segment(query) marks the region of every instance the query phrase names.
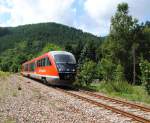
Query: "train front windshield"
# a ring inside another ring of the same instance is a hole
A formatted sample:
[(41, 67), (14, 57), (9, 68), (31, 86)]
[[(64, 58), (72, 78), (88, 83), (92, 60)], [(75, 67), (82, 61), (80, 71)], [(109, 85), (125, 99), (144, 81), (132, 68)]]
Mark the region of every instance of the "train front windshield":
[(76, 61), (73, 55), (61, 54), (58, 54), (54, 55), (54, 56), (56, 63), (65, 63), (76, 64)]

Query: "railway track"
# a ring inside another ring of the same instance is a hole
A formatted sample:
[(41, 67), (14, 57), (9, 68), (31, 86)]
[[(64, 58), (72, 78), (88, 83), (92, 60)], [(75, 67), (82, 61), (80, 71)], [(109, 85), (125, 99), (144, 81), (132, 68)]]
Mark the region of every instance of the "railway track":
[[(97, 101), (97, 99), (102, 99), (106, 100), (120, 104), (122, 104), (131, 108), (135, 108), (141, 110), (145, 112), (148, 112), (150, 115), (150, 108), (141, 106), (139, 105), (134, 104), (124, 101), (123, 101), (116, 99), (108, 97), (102, 95), (87, 91), (68, 91), (57, 87), (53, 87), (57, 90), (67, 94), (68, 95), (72, 96), (87, 102), (97, 106), (102, 107), (118, 114), (122, 114), (120, 115), (128, 117), (132, 119), (134, 120), (132, 121), (137, 121), (141, 123), (150, 123), (150, 118), (146, 118), (132, 113), (130, 112), (119, 109), (113, 106), (111, 106), (102, 102)], [(87, 97), (89, 96), (92, 98)]]
[(87, 91), (80, 91), (94, 97), (105, 99), (110, 101), (115, 102), (119, 104), (121, 104), (134, 108), (139, 109), (146, 112), (150, 112), (150, 108), (149, 107), (145, 107), (140, 105), (135, 104), (125, 101), (117, 99), (112, 98), (102, 95), (94, 93)]
[[(106, 100), (106, 99), (109, 100), (113, 101), (114, 102), (128, 106), (131, 106), (133, 108), (137, 108), (144, 111), (149, 112), (150, 110), (150, 109), (145, 107), (129, 103), (127, 103), (124, 101), (122, 101), (115, 99), (110, 98), (100, 95), (90, 92), (85, 91), (79, 92), (66, 91), (66, 90), (58, 88), (55, 88), (58, 90), (69, 95), (77, 98), (92, 104), (97, 106), (102, 107), (118, 114), (120, 114), (124, 116), (128, 117), (134, 120), (135, 121), (137, 121), (143, 123), (150, 123), (150, 119), (148, 119), (144, 117), (137, 115), (134, 114), (130, 112), (119, 109), (113, 106), (111, 106), (109, 105), (98, 101), (98, 99), (102, 98)], [(95, 99), (90, 99), (92, 98), (93, 98)], [(89, 97), (90, 95), (90, 98)]]

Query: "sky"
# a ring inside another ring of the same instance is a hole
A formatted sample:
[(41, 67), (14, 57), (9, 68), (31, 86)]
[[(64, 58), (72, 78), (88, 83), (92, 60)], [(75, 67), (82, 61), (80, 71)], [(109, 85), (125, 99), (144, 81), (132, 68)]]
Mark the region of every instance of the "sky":
[(115, 14), (116, 10), (118, 4), (124, 2), (128, 3), (129, 7), (129, 14), (138, 19), (139, 23), (144, 22), (148, 20), (150, 21), (150, 0), (0, 0), (0, 27), (15, 26), (27, 24), (31, 24), (43, 22), (54, 22), (63, 24), (74, 27), (78, 29), (82, 29), (84, 32), (88, 32), (94, 34), (94, 35), (103, 36), (107, 35), (109, 33), (111, 17)]

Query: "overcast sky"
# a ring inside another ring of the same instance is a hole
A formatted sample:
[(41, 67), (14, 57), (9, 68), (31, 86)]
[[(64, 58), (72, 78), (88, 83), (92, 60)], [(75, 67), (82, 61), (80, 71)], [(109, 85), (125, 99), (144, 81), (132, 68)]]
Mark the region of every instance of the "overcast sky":
[(84, 31), (92, 33), (99, 36), (103, 36), (107, 35), (109, 31), (110, 21), (111, 16), (113, 16), (116, 10), (117, 4), (122, 2), (126, 2), (129, 4), (129, 8), (130, 14), (139, 20), (139, 22), (144, 22), (148, 20), (150, 20), (150, 0), (0, 0), (0, 26), (14, 26), (28, 24), (43, 22), (55, 22), (71, 26), (77, 28), (81, 29)]

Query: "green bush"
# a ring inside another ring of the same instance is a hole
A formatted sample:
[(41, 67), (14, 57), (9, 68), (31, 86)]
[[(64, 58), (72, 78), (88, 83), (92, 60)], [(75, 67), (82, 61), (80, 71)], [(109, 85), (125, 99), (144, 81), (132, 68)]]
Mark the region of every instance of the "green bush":
[(95, 69), (96, 65), (93, 61), (88, 61), (84, 63), (81, 68), (77, 75), (77, 81), (82, 85), (87, 84), (85, 85), (89, 85), (91, 82), (92, 84), (92, 82), (95, 77), (95, 71), (96, 73)]
[(114, 80), (118, 81), (122, 81), (125, 80), (124, 73), (124, 69), (122, 65), (120, 64), (118, 64), (116, 68), (115, 75), (114, 76)]
[(106, 94), (110, 96), (116, 97), (120, 97), (124, 99), (135, 101), (144, 102), (150, 104), (150, 97), (144, 87), (145, 86), (137, 86), (131, 85), (124, 81), (120, 82), (111, 81), (111, 82), (102, 81), (98, 83), (93, 83), (89, 86), (87, 87), (91, 89), (91, 88), (96, 91), (99, 91)]
[(93, 84), (94, 85), (97, 87), (96, 90), (99, 90), (105, 93), (110, 93), (108, 94), (113, 93), (128, 94), (131, 94), (133, 92), (133, 88), (132, 85), (131, 85), (126, 81), (113, 81), (105, 82), (107, 81), (103, 81), (98, 84), (97, 85)]
[(102, 58), (102, 60), (98, 63), (97, 68), (97, 72), (100, 78), (101, 75), (103, 79), (104, 80), (106, 81), (113, 80), (113, 78), (116, 66), (110, 59)]
[(140, 66), (141, 74), (141, 80), (143, 84), (144, 86), (145, 84), (145, 87), (149, 95), (150, 95), (150, 62), (149, 62), (146, 60), (144, 60), (142, 59), (139, 65)]
[(132, 84), (131, 86), (128, 82), (124, 81), (114, 81), (110, 82), (110, 83), (112, 87), (113, 91), (122, 93), (126, 93), (127, 94), (132, 93), (133, 89), (132, 88)]

